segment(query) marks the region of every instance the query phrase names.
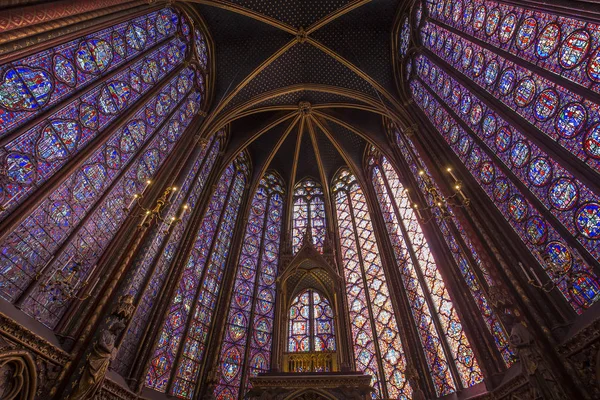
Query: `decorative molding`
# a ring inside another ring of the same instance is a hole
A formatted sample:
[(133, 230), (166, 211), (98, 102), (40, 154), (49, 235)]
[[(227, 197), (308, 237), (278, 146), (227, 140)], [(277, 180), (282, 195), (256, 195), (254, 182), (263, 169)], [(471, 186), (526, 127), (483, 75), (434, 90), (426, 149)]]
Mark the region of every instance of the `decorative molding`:
[(46, 359), (61, 366), (70, 361), (71, 357), (67, 352), (49, 342), (49, 341), (36, 334), (4, 314), (0, 312), (0, 336), (4, 336)]

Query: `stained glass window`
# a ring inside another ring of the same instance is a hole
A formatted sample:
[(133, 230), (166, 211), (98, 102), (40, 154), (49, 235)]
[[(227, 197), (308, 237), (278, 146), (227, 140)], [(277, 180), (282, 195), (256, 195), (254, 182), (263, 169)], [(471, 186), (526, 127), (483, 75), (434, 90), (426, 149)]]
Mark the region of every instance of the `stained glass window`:
[(335, 351), (335, 332), (333, 316), (333, 310), (329, 301), (324, 295), (312, 289), (308, 289), (295, 297), (292, 301), (288, 314), (288, 344), (287, 348), (288, 352), (329, 351)]
[[(146, 386), (165, 393), (169, 387), (171, 394), (177, 397), (188, 399), (193, 397), (200, 364), (203, 359), (208, 331), (211, 325), (214, 309), (221, 287), (221, 280), (230, 249), (230, 245), (248, 174), (247, 156), (242, 152), (234, 161), (228, 165), (220, 178), (204, 215), (185, 265), (153, 353), (150, 368), (146, 377)], [(180, 357), (176, 356), (181, 346)], [(173, 373), (173, 382), (168, 382)]]
[(409, 79), (410, 90), (417, 103), (476, 179), (530, 250), (550, 279), (556, 284), (576, 313), (581, 313), (600, 298), (600, 281), (581, 253), (600, 261), (600, 251), (597, 242), (600, 238), (600, 198), (594, 181), (580, 179), (582, 170), (592, 174), (600, 171), (597, 120), (600, 105), (594, 100), (600, 88), (596, 65), (600, 63), (600, 30), (595, 24), (530, 8), (483, 0), (427, 1), (427, 17), (420, 29), (420, 38), (425, 50), (412, 60), (415, 75)]
[[(411, 80), (410, 85), (415, 100), (467, 168), (478, 182), (495, 205), (539, 262), (541, 266), (555, 283), (575, 311), (581, 313), (599, 299), (600, 281), (591, 267), (579, 256), (574, 248), (567, 245), (564, 239), (538, 208), (527, 199), (513, 182), (511, 176), (501, 168), (494, 159), (489, 156), (463, 127), (457, 123), (457, 119), (451, 114), (450, 110), (443, 107), (432, 93), (419, 80)], [(522, 153), (530, 151), (530, 144), (522, 141), (512, 157), (517, 165), (522, 158)], [(570, 179), (558, 181), (558, 186), (564, 187), (563, 196), (569, 196), (576, 191), (568, 189), (573, 185)]]
[[(397, 262), (401, 270), (402, 280), (410, 301), (412, 313), (421, 337), (421, 343), (428, 358), (429, 366), (438, 395), (443, 395), (454, 391), (458, 385), (453, 380), (447, 362), (454, 362), (459, 373), (463, 385), (467, 387), (482, 381), (483, 377), (457, 313), (422, 230), (406, 191), (394, 169), (385, 157), (380, 157), (374, 164), (372, 175), (375, 188), (394, 250)], [(447, 347), (442, 346), (443, 340), (447, 343)]]
[(181, 240), (210, 173), (215, 162), (221, 146), (222, 138), (220, 134), (212, 138), (207, 146), (202, 147), (186, 177), (179, 192), (165, 215), (165, 220), (154, 231), (154, 235), (148, 247), (139, 258), (132, 268), (133, 273), (122, 287), (126, 288), (125, 294), (133, 295), (134, 299), (139, 299), (137, 307), (126, 334), (119, 348), (119, 352), (111, 367), (125, 377), (132, 364), (161, 288), (166, 278), (168, 271), (180, 245)]
[[(502, 323), (488, 302), (485, 288), (494, 285), (493, 280), (488, 271), (488, 267), (483, 263), (474, 246), (451, 209), (444, 210), (450, 215), (450, 220), (447, 214), (443, 214), (428, 191), (432, 187), (439, 192), (441, 192), (433, 180), (427, 167), (419, 164), (420, 154), (410, 141), (406, 140), (398, 129), (393, 128), (397, 145), (408, 164), (427, 203), (426, 206), (431, 207), (435, 220), (443, 234), (444, 238), (482, 316), (488, 329), (493, 336), (495, 343), (507, 366), (511, 365), (514, 361), (514, 355), (508, 344), (508, 335)], [(386, 170), (390, 169), (388, 160), (382, 159)], [(464, 241), (465, 250), (458, 242)], [(390, 173), (394, 173), (391, 169)]]
[(372, 376), (372, 382), (378, 396), (384, 398), (409, 399), (412, 394), (412, 390), (405, 376), (406, 362), (388, 285), (379, 254), (380, 254), (365, 197), (354, 176), (347, 170), (342, 170), (337, 176), (333, 187), (339, 231), (341, 251), (351, 327), (351, 333), (356, 369)]
[(236, 399), (245, 393), (248, 384), (248, 377), (268, 370), (270, 362), (276, 289), (275, 282), (277, 275), (284, 192), (282, 180), (273, 173), (268, 172), (261, 180), (252, 200), (244, 241), (242, 247), (222, 345), (220, 355), (220, 375), (219, 384), (215, 390), (215, 396), (220, 399)]
[(302, 247), (304, 237), (307, 233), (308, 226), (310, 228), (309, 233), (312, 238), (312, 242), (316, 249), (322, 252), (324, 244), (326, 232), (326, 219), (323, 193), (321, 185), (312, 179), (307, 178), (300, 182), (296, 187), (294, 191), (293, 222), (293, 254), (297, 253)]
[[(191, 44), (179, 35), (186, 20), (175, 8), (164, 8), (125, 21), (0, 66), (3, 78), (0, 84), (0, 129), (4, 144), (0, 151), (7, 177), (1, 183), (2, 219), (11, 213), (19, 216), (15, 225), (0, 241), (0, 295), (12, 302), (18, 301), (21, 309), (51, 328), (56, 326), (75, 297), (95, 289), (101, 278), (96, 264), (129, 214), (128, 206), (135, 193), (141, 193), (149, 180), (155, 176), (200, 108), (204, 92), (197, 84), (198, 70), (184, 65)], [(20, 211), (21, 204), (35, 193), (41, 193), (41, 203)]]

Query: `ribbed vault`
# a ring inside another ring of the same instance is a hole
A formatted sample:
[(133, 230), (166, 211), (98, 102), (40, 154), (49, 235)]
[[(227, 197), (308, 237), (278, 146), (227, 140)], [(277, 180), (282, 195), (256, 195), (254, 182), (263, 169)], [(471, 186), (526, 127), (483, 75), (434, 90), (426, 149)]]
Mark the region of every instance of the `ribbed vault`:
[(197, 9), (211, 33), (215, 46), (215, 88), (213, 104), (199, 134), (206, 136), (230, 123), (232, 138), (227, 159), (232, 159), (240, 150), (249, 149), (257, 176), (269, 168), (277, 170), (290, 185), (308, 175), (327, 182), (341, 166), (359, 167), (367, 144), (373, 144), (385, 151), (387, 146), (383, 136), (382, 115), (402, 124), (404, 108), (397, 100), (393, 78), (393, 58), (391, 38), (398, 2), (394, 0), (371, 1), (361, 0), (347, 1), (343, 0), (288, 2), (284, 4), (258, 1), (190, 0), (189, 4)]

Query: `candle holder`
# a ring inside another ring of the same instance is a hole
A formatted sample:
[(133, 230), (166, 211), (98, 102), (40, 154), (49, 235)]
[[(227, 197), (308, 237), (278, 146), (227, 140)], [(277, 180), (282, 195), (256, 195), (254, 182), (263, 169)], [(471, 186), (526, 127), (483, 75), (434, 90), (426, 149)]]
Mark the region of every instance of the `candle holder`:
[(582, 264), (583, 262), (582, 258), (573, 249), (569, 248), (570, 252), (574, 256), (569, 266), (565, 268), (553, 260), (551, 256), (547, 254), (543, 257), (537, 250), (534, 253), (539, 262), (543, 267), (549, 279), (545, 282), (542, 281), (543, 276), (541, 277), (538, 275), (533, 267), (526, 268), (521, 262), (518, 263), (527, 280), (527, 283), (535, 288), (548, 293), (565, 281), (568, 285), (570, 280), (577, 279), (587, 274), (585, 270), (575, 270), (573, 266)]
[[(55, 293), (50, 300), (56, 302), (62, 305), (67, 302), (74, 299), (82, 301), (88, 299), (99, 281), (99, 276), (95, 281), (91, 288), (87, 289), (90, 280), (85, 280), (85, 276), (81, 276), (81, 272), (85, 261), (81, 259), (77, 259), (73, 254), (61, 268), (56, 270), (44, 283), (40, 284), (40, 290), (49, 293)], [(92, 277), (97, 265), (94, 265), (89, 272), (84, 274), (88, 277)], [(86, 293), (79, 295), (83, 291)]]
[[(454, 180), (453, 187), (456, 192), (449, 196), (442, 195), (428, 174), (422, 168), (418, 173), (424, 183), (424, 188), (425, 196), (429, 197), (430, 201), (428, 205), (424, 207), (419, 206), (417, 202), (411, 200), (412, 206), (421, 222), (426, 224), (435, 218), (436, 208), (443, 219), (449, 219), (453, 217), (450, 207), (459, 207), (464, 208), (470, 206), (470, 201), (462, 190), (462, 182), (458, 180), (453, 173), (451, 168), (446, 168)], [(424, 211), (429, 211), (429, 215), (424, 215)]]

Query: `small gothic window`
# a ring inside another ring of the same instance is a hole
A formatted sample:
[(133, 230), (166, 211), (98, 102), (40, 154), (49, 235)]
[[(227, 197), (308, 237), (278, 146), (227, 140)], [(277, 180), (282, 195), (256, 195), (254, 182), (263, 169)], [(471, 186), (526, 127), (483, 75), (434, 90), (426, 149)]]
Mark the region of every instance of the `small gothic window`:
[(318, 292), (312, 289), (307, 289), (294, 298), (289, 310), (289, 321), (288, 352), (310, 352), (335, 351), (336, 349), (334, 330), (333, 310), (328, 299)]

